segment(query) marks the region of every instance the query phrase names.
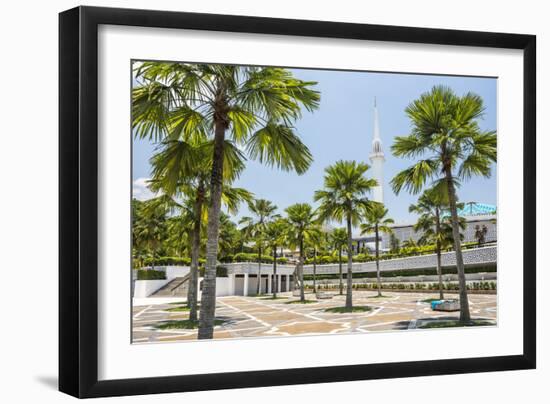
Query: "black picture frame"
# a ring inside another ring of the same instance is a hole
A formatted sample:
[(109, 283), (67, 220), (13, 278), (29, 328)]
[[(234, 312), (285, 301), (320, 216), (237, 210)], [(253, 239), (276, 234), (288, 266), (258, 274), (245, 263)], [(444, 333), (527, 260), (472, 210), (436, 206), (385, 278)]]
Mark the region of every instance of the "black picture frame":
[[(59, 14), (59, 289), (59, 391), (81, 398), (174, 392), (314, 383), (525, 369), (534, 369), (536, 365), (536, 187), (536, 37), (532, 35), (481, 32), (298, 20), (159, 11), (87, 7), (78, 7)], [(324, 367), (273, 370), (98, 381), (98, 143), (97, 139), (98, 121), (98, 28), (99, 24), (234, 32), (413, 43), (518, 49), (523, 51), (524, 62), (523, 93), (524, 144), (523, 169), (524, 180), (523, 235), (523, 351), (521, 355)]]

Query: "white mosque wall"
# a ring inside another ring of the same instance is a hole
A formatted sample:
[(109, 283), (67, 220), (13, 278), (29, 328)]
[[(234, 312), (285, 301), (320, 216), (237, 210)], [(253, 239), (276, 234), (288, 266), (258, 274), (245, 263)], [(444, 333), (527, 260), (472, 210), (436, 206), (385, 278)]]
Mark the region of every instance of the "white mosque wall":
[[(380, 261), (380, 271), (390, 271), (412, 269), (423, 269), (434, 268), (436, 265), (436, 254), (423, 255)], [(492, 246), (463, 250), (463, 255), (465, 266), (473, 266), (494, 265), (497, 261), (497, 246)], [(258, 263), (246, 262), (244, 263), (235, 263), (223, 264), (227, 268), (229, 274), (257, 274), (258, 270)], [(353, 263), (352, 271), (356, 273), (376, 271), (376, 263), (373, 261), (362, 263)], [(339, 269), (339, 264), (325, 264), (316, 266), (316, 274), (331, 274), (338, 273)], [(447, 267), (456, 266), (456, 255), (454, 251), (442, 253), (442, 266)], [(293, 274), (296, 265), (285, 265), (277, 264), (277, 274)], [(271, 274), (273, 269), (271, 264), (262, 264), (261, 269), (262, 275)], [(304, 265), (304, 274), (313, 274), (313, 265)], [(255, 278), (250, 277), (249, 280), (249, 289), (255, 282)], [(343, 266), (343, 271), (346, 271), (346, 264), (344, 261)], [(255, 285), (252, 290), (256, 290)]]

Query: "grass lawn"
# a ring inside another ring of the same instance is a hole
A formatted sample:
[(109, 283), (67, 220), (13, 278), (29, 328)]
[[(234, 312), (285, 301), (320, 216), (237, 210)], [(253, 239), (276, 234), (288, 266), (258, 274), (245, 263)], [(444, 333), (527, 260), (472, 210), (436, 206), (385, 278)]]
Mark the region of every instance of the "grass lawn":
[(324, 311), (330, 313), (340, 313), (361, 312), (367, 312), (372, 310), (373, 309), (369, 306), (354, 306), (350, 309), (345, 308), (347, 307), (334, 307), (325, 309)]
[(459, 327), (478, 326), (491, 326), (496, 324), (492, 321), (484, 320), (472, 320), (467, 323), (462, 323), (458, 320), (444, 320), (440, 321), (433, 321), (416, 328), (422, 329), (445, 328)]
[(311, 300), (305, 299), (304, 301), (298, 300), (296, 300), (285, 302), (285, 304), (306, 304), (317, 303), (317, 300)]
[[(177, 306), (179, 307), (175, 307), (164, 309), (164, 311), (175, 312), (185, 312), (190, 311), (190, 308), (187, 306)], [(197, 306), (197, 310), (199, 310), (201, 306)]]
[[(196, 329), (199, 325), (199, 321), (181, 320), (175, 320), (171, 321), (167, 321), (157, 325), (155, 325), (155, 328), (160, 329)], [(214, 326), (221, 325), (226, 321), (215, 319)]]
[(272, 296), (268, 297), (261, 297), (260, 300), (284, 300), (288, 299), (286, 297), (282, 297), (278, 296), (274, 298), (275, 297)]

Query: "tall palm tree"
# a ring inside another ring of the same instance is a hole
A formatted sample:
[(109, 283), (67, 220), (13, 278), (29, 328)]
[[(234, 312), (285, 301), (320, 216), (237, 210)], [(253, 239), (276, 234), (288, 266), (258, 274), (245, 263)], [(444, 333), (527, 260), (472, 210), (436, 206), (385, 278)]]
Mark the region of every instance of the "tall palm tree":
[(215, 312), (216, 269), (218, 250), (219, 216), (220, 212), (226, 136), (246, 150), (248, 156), (263, 163), (302, 174), (309, 168), (312, 160), (311, 153), (294, 132), (291, 124), (300, 117), (302, 107), (310, 111), (318, 107), (320, 98), (319, 93), (311, 88), (317, 83), (297, 80), (289, 70), (280, 68), (201, 64), (145, 62), (136, 67), (136, 80), (142, 84), (133, 90), (133, 121), (137, 136), (154, 138), (163, 137), (168, 122), (180, 130), (175, 132), (179, 137), (188, 138), (198, 135), (213, 135), (213, 147), (210, 183), (211, 199), (209, 209), (207, 230), (206, 267), (203, 289), (198, 339), (212, 338)]
[(313, 263), (312, 261), (313, 267), (313, 293), (317, 293), (316, 280), (317, 258), (318, 251), (320, 246), (322, 245), (323, 241), (324, 234), (321, 229), (320, 229), (319, 233), (313, 237), (312, 236), (310, 242), (309, 240), (309, 245), (313, 250)]
[(347, 236), (347, 232), (345, 228), (335, 228), (330, 235), (330, 241), (332, 245), (338, 252), (339, 274), (339, 294), (342, 295), (343, 293), (343, 285), (342, 262), (342, 253), (345, 248), (347, 248), (348, 237)]
[(375, 252), (376, 264), (377, 280), (378, 296), (382, 296), (381, 291), (381, 286), (379, 262), (379, 247), (380, 233), (392, 234), (393, 230), (389, 225), (394, 223), (393, 219), (387, 217), (388, 209), (386, 209), (382, 203), (373, 203), (371, 209), (364, 214), (367, 222), (360, 225), (361, 235), (374, 233), (375, 237)]
[[(150, 188), (154, 191), (161, 191), (169, 197), (180, 197), (188, 201), (182, 205), (182, 212), (192, 224), (188, 229), (190, 241), (190, 252), (191, 260), (187, 304), (189, 308), (189, 319), (195, 322), (197, 318), (197, 307), (201, 226), (207, 218), (204, 208), (209, 198), (207, 185), (212, 162), (212, 143), (207, 141), (206, 137), (198, 135), (193, 137), (188, 141), (173, 136), (173, 132), (178, 128), (169, 126), (167, 130), (172, 136), (162, 142), (158, 151), (150, 160), (152, 168), (152, 178)], [(250, 197), (245, 190), (229, 188), (230, 183), (237, 178), (244, 168), (241, 152), (230, 144), (224, 149), (225, 155), (224, 186), (222, 191), (230, 209), (236, 210), (236, 206), (242, 200)]]
[(334, 221), (346, 223), (348, 251), (347, 279), (346, 310), (352, 310), (352, 228), (358, 225), (363, 211), (369, 212), (372, 207), (372, 201), (368, 199), (367, 195), (377, 184), (376, 180), (364, 177), (369, 168), (368, 164), (352, 161), (345, 161), (341, 160), (325, 169), (324, 184), (324, 189), (315, 192), (314, 200), (321, 203), (318, 209), (319, 220), (323, 222)]
[(272, 202), (265, 199), (254, 199), (249, 205), (249, 210), (255, 217), (244, 217), (240, 220), (240, 224), (243, 225), (242, 231), (254, 239), (258, 250), (258, 264), (257, 287), (257, 295), (261, 294), (261, 275), (262, 255), (264, 239), (264, 235), (267, 225), (272, 220), (279, 216), (276, 214), (277, 208)]
[(313, 239), (318, 238), (321, 231), (320, 227), (318, 223), (316, 214), (311, 205), (304, 203), (298, 203), (290, 206), (285, 209), (287, 216), (286, 220), (287, 226), (286, 234), (287, 240), (290, 246), (299, 248), (299, 257), (295, 278), (297, 278), (300, 288), (300, 299), (303, 303), (305, 299), (303, 273), (303, 269), (305, 257), (305, 245), (310, 244)]
[(448, 87), (436, 86), (429, 92), (423, 94), (406, 108), (406, 113), (412, 122), (412, 131), (408, 136), (397, 136), (391, 150), (396, 157), (415, 158), (420, 159), (410, 167), (398, 173), (392, 180), (393, 191), (397, 194), (404, 188), (415, 194), (420, 192), (428, 180), (434, 180), (434, 186), (440, 190), (446, 189), (448, 197), (459, 281), (460, 299), (460, 322), (470, 322), (470, 315), (460, 236), (456, 189), (460, 182), (477, 175), (490, 177), (492, 164), (497, 160), (496, 131), (482, 131), (477, 123), (484, 113), (483, 99), (472, 92), (459, 97)]
[(272, 296), (275, 300), (277, 297), (278, 288), (277, 275), (277, 248), (282, 247), (285, 243), (285, 239), (287, 227), (285, 222), (282, 218), (277, 218), (277, 219), (268, 223), (265, 229), (264, 237), (271, 249), (272, 254), (273, 258), (273, 275)]
[(441, 262), (441, 252), (442, 248), (452, 237), (452, 228), (449, 226), (445, 227), (442, 222), (442, 215), (444, 210), (448, 208), (448, 198), (446, 193), (441, 193), (434, 189), (427, 189), (419, 198), (417, 204), (410, 205), (409, 212), (421, 215), (413, 228), (417, 232), (423, 233), (421, 239), (426, 242), (435, 244), (436, 260), (436, 269), (438, 274), (440, 299), (444, 299)]

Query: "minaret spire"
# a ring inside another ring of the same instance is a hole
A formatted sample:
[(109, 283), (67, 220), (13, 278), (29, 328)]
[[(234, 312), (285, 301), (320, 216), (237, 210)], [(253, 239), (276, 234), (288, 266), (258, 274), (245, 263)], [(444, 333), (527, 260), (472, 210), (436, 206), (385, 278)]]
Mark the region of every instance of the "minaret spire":
[(372, 150), (369, 157), (372, 165), (374, 179), (379, 183), (373, 190), (373, 198), (375, 201), (383, 203), (383, 164), (385, 160), (382, 145), (380, 133), (377, 103), (376, 97), (374, 97), (374, 120), (373, 131)]

